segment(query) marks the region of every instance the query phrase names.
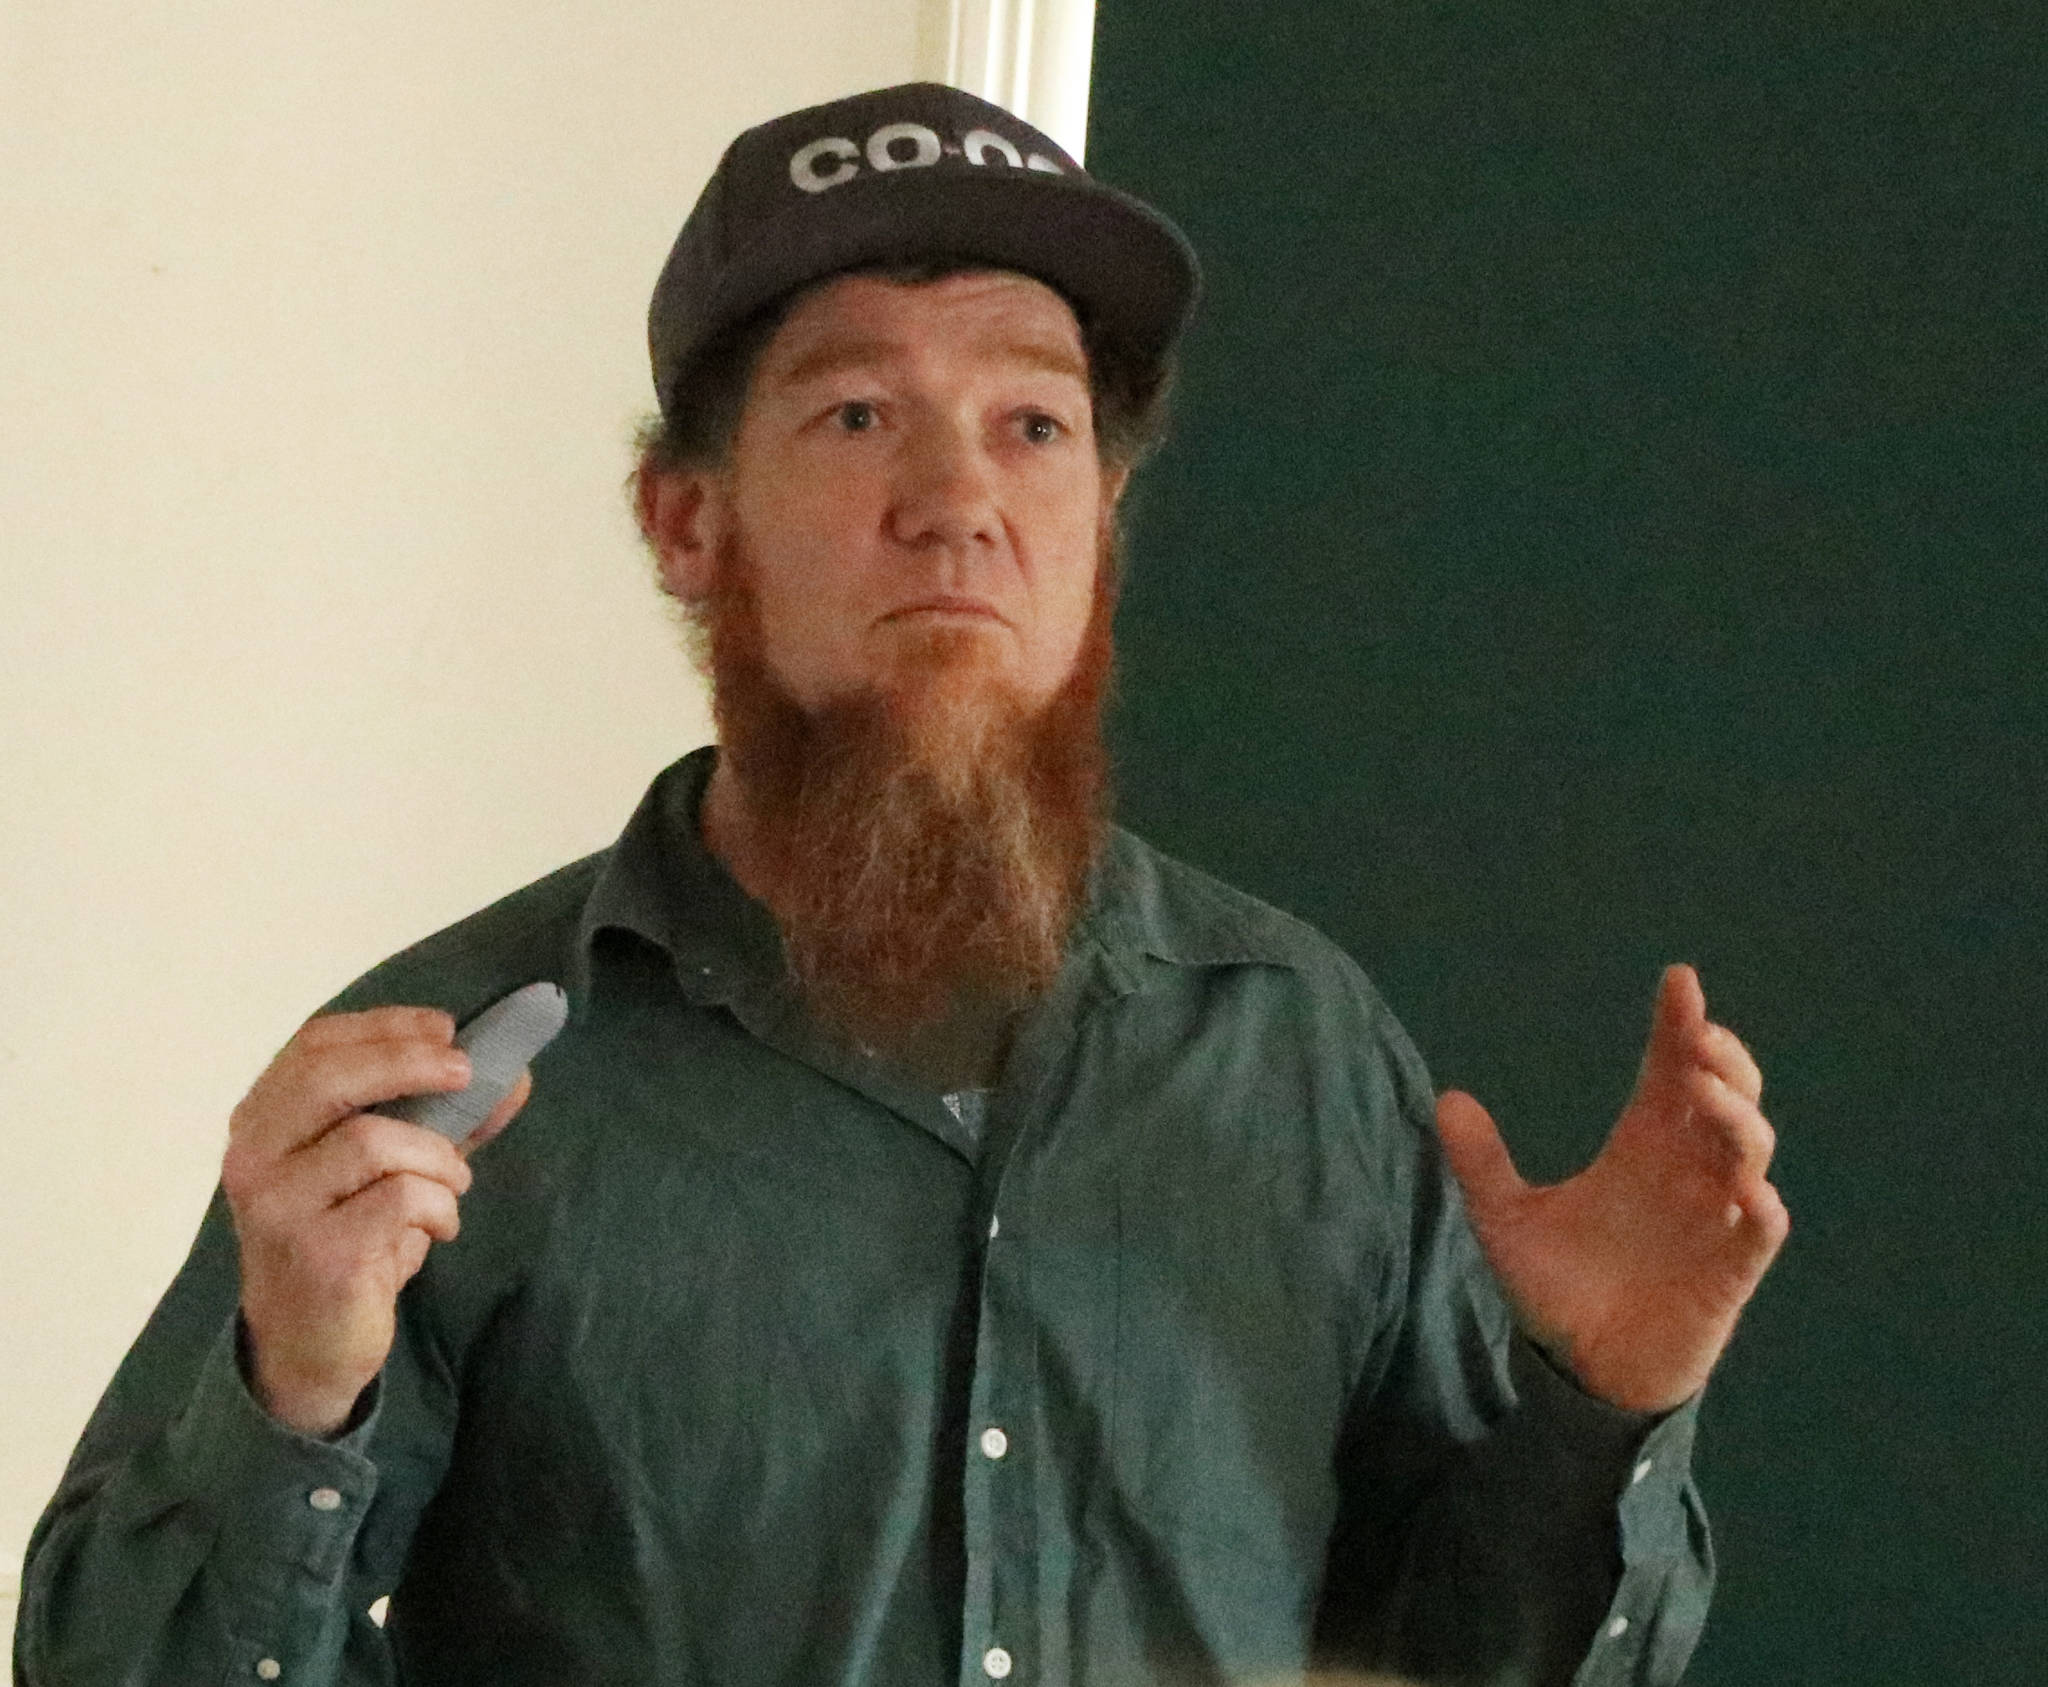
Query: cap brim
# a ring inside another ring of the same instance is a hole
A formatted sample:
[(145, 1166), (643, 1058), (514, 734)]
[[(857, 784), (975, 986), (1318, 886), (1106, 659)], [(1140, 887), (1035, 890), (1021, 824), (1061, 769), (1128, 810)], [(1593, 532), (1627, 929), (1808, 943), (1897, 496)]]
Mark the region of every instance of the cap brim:
[(991, 167), (985, 172), (946, 171), (911, 183), (876, 175), (829, 190), (838, 202), (823, 217), (816, 206), (774, 220), (743, 250), (734, 254), (700, 317), (700, 332), (675, 363), (679, 378), (711, 340), (797, 288), (864, 264), (938, 257), (968, 259), (1033, 276), (1065, 295), (1091, 329), (1145, 364), (1156, 365), (1168, 354), (1188, 320), (1199, 292), (1199, 271), (1192, 249), (1178, 228), (1148, 205), (1090, 178)]

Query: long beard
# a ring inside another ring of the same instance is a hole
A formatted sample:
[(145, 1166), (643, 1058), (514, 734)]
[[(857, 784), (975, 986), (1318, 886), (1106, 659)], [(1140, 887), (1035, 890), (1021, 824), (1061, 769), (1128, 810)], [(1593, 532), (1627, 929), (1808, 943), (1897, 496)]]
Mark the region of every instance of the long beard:
[(745, 541), (735, 535), (720, 557), (718, 585), (700, 615), (719, 741), (747, 812), (743, 878), (778, 922), (792, 979), (814, 1017), (861, 1047), (905, 1058), (963, 1013), (987, 1023), (1021, 1010), (1053, 984), (1106, 831), (1109, 789), (1101, 722), (1111, 678), (1116, 561), (1111, 540), (1099, 560), (1094, 607), (1073, 672), (1050, 702), (1034, 714), (979, 671), (972, 631), (936, 628), (906, 658), (891, 685), (805, 710), (768, 668)]

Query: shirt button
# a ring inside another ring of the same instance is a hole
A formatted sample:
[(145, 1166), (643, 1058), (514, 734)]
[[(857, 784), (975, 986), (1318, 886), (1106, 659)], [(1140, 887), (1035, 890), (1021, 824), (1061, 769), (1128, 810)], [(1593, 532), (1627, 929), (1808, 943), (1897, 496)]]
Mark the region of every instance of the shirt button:
[(1607, 1625), (1605, 1631), (1607, 1638), (1613, 1639), (1618, 1638), (1625, 1634), (1630, 1626), (1627, 1616), (1616, 1616)]
[(324, 1486), (312, 1490), (308, 1496), (308, 1503), (314, 1510), (322, 1512), (333, 1512), (339, 1510), (343, 1503), (343, 1498), (339, 1491), (331, 1487)]
[(988, 1234), (990, 1239), (995, 1239), (999, 1232), (999, 1218), (992, 1215), (989, 1227)]
[(1013, 1662), (1010, 1654), (1002, 1647), (993, 1647), (986, 1652), (982, 1661), (984, 1671), (990, 1678), (998, 1680), (1006, 1678), (1012, 1672)]
[(1634, 1467), (1631, 1479), (1632, 1484), (1638, 1484), (1648, 1477), (1654, 1466), (1654, 1461), (1646, 1457)]
[(1009, 1444), (1007, 1435), (1001, 1428), (992, 1426), (984, 1431), (980, 1438), (980, 1447), (985, 1456), (991, 1460), (999, 1460), (1007, 1454)]
[(255, 1667), (256, 1676), (265, 1681), (277, 1681), (282, 1673), (281, 1665), (273, 1658), (266, 1657), (258, 1661)]

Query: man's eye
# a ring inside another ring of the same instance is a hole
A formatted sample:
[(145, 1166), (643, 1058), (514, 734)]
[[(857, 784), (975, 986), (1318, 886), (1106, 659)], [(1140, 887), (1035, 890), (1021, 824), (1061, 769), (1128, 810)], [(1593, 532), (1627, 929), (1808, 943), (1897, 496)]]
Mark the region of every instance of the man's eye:
[(1064, 432), (1064, 426), (1057, 418), (1042, 412), (1031, 412), (1021, 418), (1020, 424), (1023, 435), (1028, 442), (1035, 444), (1049, 444), (1060, 438)]
[(836, 419), (843, 432), (858, 433), (869, 431), (878, 424), (879, 416), (877, 408), (871, 401), (853, 400), (840, 404), (835, 411)]

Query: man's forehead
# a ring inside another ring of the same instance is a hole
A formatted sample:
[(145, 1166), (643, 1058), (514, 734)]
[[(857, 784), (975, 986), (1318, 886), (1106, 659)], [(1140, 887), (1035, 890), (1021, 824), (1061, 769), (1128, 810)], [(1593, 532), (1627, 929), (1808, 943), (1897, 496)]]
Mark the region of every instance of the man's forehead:
[(1081, 329), (1070, 305), (1057, 291), (1018, 271), (958, 270), (933, 278), (877, 272), (844, 273), (814, 285), (795, 301), (765, 349), (757, 373), (774, 384), (791, 383), (854, 364), (907, 360), (940, 349), (992, 362), (1021, 362), (1087, 381), (1088, 366)]

